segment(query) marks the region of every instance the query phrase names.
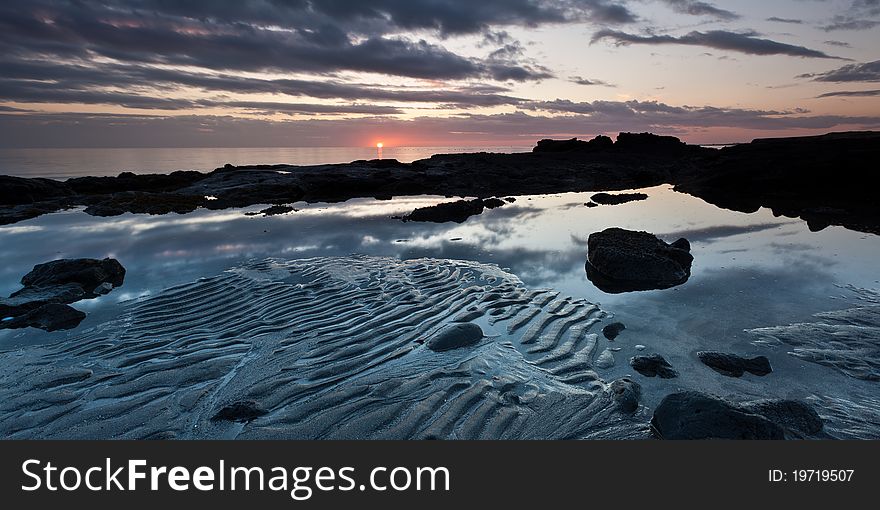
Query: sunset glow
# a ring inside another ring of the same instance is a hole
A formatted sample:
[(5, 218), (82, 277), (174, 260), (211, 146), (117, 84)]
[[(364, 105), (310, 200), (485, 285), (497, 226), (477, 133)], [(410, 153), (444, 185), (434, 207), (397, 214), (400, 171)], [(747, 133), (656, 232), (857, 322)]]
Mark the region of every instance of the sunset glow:
[(880, 4), (873, 0), (802, 1), (726, 0), (611, 0), (572, 2), (557, 0), (492, 1), (482, 9), (467, 0), (386, 2), (342, 2), (236, 2), (220, 10), (210, 1), (179, 2), (81, 1), (4, 2), (0, 8), (0, 39), (5, 55), (0, 67), (0, 147), (163, 147), (362, 146), (378, 130), (395, 146), (527, 146), (542, 138), (614, 136), (621, 131), (645, 131), (673, 135), (694, 143), (722, 143), (880, 127), (880, 55), (877, 43), (880, 30)]

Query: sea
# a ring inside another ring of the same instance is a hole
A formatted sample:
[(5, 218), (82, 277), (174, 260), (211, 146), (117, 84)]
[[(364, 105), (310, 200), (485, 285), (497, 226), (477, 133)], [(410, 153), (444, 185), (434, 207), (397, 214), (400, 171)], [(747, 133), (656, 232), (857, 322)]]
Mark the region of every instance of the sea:
[(477, 147), (449, 146), (445, 147), (385, 147), (381, 149), (374, 147), (278, 147), (256, 148), (47, 148), (0, 149), (0, 174), (24, 177), (41, 177), (62, 180), (73, 177), (90, 176), (115, 176), (122, 172), (144, 173), (167, 173), (178, 170), (193, 170), (208, 172), (225, 165), (276, 164), (307, 165), (346, 163), (357, 160), (370, 159), (396, 159), (402, 162), (409, 162), (430, 157), (434, 154), (478, 152), (529, 152), (532, 146), (511, 146)]

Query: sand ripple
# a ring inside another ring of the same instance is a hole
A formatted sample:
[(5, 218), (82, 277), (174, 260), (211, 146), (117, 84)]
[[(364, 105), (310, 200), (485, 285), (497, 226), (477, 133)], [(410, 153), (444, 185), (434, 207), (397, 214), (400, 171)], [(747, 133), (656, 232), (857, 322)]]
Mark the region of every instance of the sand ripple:
[[(120, 317), (61, 344), (0, 352), (0, 437), (21, 438), (647, 438), (644, 410), (631, 417), (617, 410), (606, 384), (591, 368), (597, 345), (596, 324), (610, 316), (596, 305), (547, 290), (530, 290), (515, 276), (490, 265), (471, 262), (421, 259), (401, 262), (395, 259), (356, 256), (285, 261), (267, 260), (235, 268), (128, 305)], [(433, 334), (451, 322), (475, 322), (486, 335), (477, 345), (441, 352), (430, 351), (424, 344)], [(246, 422), (211, 420), (225, 405), (250, 400), (264, 413)]]

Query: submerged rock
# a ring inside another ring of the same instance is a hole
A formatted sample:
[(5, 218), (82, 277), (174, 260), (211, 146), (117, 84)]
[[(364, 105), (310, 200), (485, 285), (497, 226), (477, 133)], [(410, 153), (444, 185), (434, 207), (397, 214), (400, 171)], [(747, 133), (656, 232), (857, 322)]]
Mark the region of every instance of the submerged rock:
[(604, 205), (618, 205), (630, 202), (637, 201), (646, 200), (649, 195), (642, 193), (627, 193), (611, 194), (602, 192), (592, 195), (591, 199), (594, 203)]
[(4, 319), (0, 324), (0, 329), (13, 329), (27, 327), (34, 327), (50, 331), (74, 328), (85, 318), (85, 314), (66, 305), (85, 299), (92, 299), (108, 293), (114, 288), (123, 284), (125, 273), (123, 266), (115, 259), (106, 258), (102, 260), (92, 259), (76, 259), (58, 260), (38, 265), (20, 280), (24, 287), (5, 298), (0, 299), (0, 316)]
[(601, 330), (606, 339), (613, 341), (622, 331), (626, 329), (625, 325), (620, 322), (616, 322), (607, 325)]
[(480, 326), (473, 323), (468, 322), (464, 323), (454, 323), (446, 325), (431, 338), (426, 344), (428, 348), (434, 351), (439, 352), (455, 349), (472, 345), (480, 341), (484, 335)]
[(269, 413), (267, 411), (259, 407), (255, 401), (249, 400), (244, 400), (231, 403), (218, 411), (210, 420), (215, 421), (247, 422)]
[(615, 360), (612, 351), (608, 349), (604, 349), (599, 355), (594, 363), (595, 368), (605, 369), (613, 367), (615, 364)]
[(591, 234), (588, 239), (588, 259), (585, 267), (589, 279), (600, 290), (610, 293), (618, 293), (656, 289), (664, 289), (683, 284), (689, 278), (693, 257), (688, 250), (689, 246), (685, 239), (669, 245), (650, 233), (625, 230), (618, 228), (610, 228), (600, 232)]
[(647, 377), (674, 378), (678, 376), (678, 372), (674, 370), (672, 366), (659, 354), (646, 355), (635, 356), (630, 359), (630, 364), (634, 370)]
[(769, 360), (764, 356), (759, 356), (752, 358), (744, 358), (734, 354), (724, 353), (712, 351), (701, 351), (696, 354), (700, 361), (720, 374), (732, 377), (740, 377), (746, 372), (759, 376), (763, 376), (773, 372)]
[(802, 438), (817, 435), (823, 428), (822, 420), (808, 404), (799, 401), (781, 400), (764, 400), (740, 404), (736, 404), (714, 396), (694, 391), (688, 391), (667, 395), (654, 412), (651, 422), (655, 434), (662, 439), (743, 439), (756, 440)]

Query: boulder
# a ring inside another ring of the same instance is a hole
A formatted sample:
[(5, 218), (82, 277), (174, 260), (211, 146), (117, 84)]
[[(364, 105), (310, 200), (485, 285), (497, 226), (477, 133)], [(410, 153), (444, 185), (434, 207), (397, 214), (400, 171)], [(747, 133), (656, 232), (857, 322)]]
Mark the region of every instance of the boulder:
[(638, 410), (641, 393), (641, 386), (636, 382), (629, 378), (625, 377), (611, 382), (609, 389), (613, 399), (621, 410), (627, 413), (633, 413)]
[(764, 356), (759, 356), (751, 358), (744, 358), (734, 354), (724, 353), (712, 351), (702, 351), (697, 353), (697, 355), (701, 362), (721, 374), (732, 377), (740, 377), (746, 372), (759, 376), (763, 376), (773, 372), (769, 360)]
[(763, 440), (812, 437), (821, 432), (823, 426), (821, 420), (811, 407), (802, 402), (783, 400), (767, 400), (738, 404), (710, 395), (693, 391), (686, 391), (666, 396), (654, 412), (651, 423), (655, 435), (662, 439), (682, 440), (687, 439), (734, 439)]
[(693, 257), (685, 247), (689, 247), (686, 240), (679, 240), (671, 245), (646, 232), (631, 231), (618, 228), (610, 228), (600, 232), (591, 234), (588, 239), (588, 258), (585, 268), (589, 279), (599, 289), (608, 293), (617, 293), (670, 288), (684, 283), (689, 279)]
[(614, 322), (603, 327), (602, 332), (604, 337), (609, 340), (612, 341), (624, 330), (626, 329), (625, 325), (620, 322)]
[(85, 314), (66, 305), (85, 299), (92, 299), (108, 293), (124, 282), (125, 270), (118, 260), (107, 258), (102, 260), (92, 259), (76, 259), (58, 260), (38, 265), (20, 280), (25, 287), (15, 292), (7, 298), (0, 298), (0, 329), (11, 329), (27, 327), (35, 327), (49, 331), (74, 328), (85, 318)]
[[(93, 291), (106, 281), (116, 287), (120, 286), (124, 283), (125, 269), (116, 259), (106, 258), (102, 260), (92, 259), (64, 259), (36, 265), (33, 269), (21, 279), (21, 283), (27, 288), (32, 287), (42, 288), (70, 284), (76, 284), (83, 288), (84, 296), (80, 299), (87, 299), (97, 297)], [(24, 289), (12, 295), (20, 294)]]
[(86, 316), (86, 314), (65, 304), (49, 303), (35, 308), (21, 315), (12, 317), (4, 317), (0, 324), (0, 329), (16, 329), (28, 327), (38, 328), (49, 332), (76, 328)]
[(678, 377), (678, 372), (674, 370), (672, 366), (659, 354), (646, 355), (635, 356), (630, 359), (630, 364), (634, 370), (647, 377), (653, 377), (658, 376), (665, 379)]

